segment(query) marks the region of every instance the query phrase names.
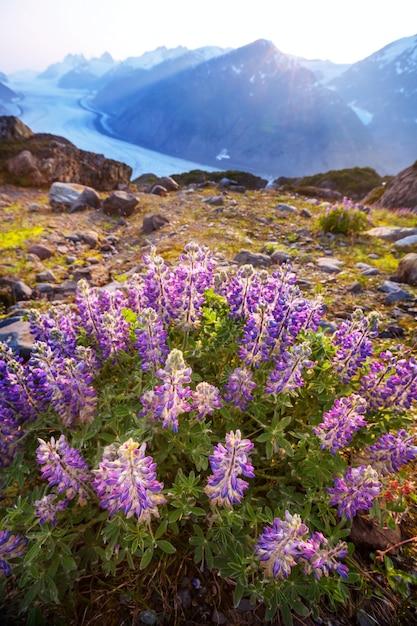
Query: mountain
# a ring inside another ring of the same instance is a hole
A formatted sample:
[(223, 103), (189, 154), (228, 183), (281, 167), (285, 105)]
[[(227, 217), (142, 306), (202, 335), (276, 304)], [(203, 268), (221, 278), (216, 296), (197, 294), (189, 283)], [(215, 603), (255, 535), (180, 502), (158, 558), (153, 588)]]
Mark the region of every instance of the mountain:
[(312, 59), (312, 60), (292, 55), (287, 55), (300, 65), (312, 71), (315, 75), (317, 79), (321, 84), (325, 85), (335, 78), (339, 76), (349, 68), (352, 64), (335, 63), (329, 60)]
[(121, 137), (150, 149), (217, 166), (222, 159), (228, 159), (227, 168), (237, 168), (268, 176), (309, 174), (314, 172), (369, 164), (374, 148), (366, 129), (357, 116), (334, 91), (330, 91), (318, 83), (315, 74), (281, 52), (270, 41), (260, 40), (248, 45), (152, 83), (140, 86), (129, 94), (129, 103), (123, 95), (118, 102), (115, 98), (111, 127)]
[(115, 64), (115, 62), (109, 53), (104, 53), (101, 57), (88, 60), (82, 55), (69, 54), (60, 62), (52, 64), (43, 72), (37, 75), (39, 79), (52, 80), (59, 86), (63, 88), (90, 89), (94, 86), (95, 82), (112, 68)]
[(162, 47), (138, 57), (130, 57), (123, 62), (116, 65), (97, 82), (98, 92), (94, 99), (94, 106), (101, 111), (111, 114), (118, 113), (122, 109), (126, 109), (134, 103), (136, 92), (142, 88), (174, 75), (188, 68), (192, 68), (213, 58), (225, 54), (228, 50), (217, 47), (209, 46), (191, 50), (180, 46), (173, 49)]
[(4, 84), (3, 80), (7, 81), (7, 77), (3, 74), (1, 74), (0, 77), (2, 80), (0, 83), (0, 115), (4, 115), (9, 113), (10, 109), (10, 104), (19, 98), (18, 94), (14, 92), (11, 88)]
[(363, 60), (353, 65), (329, 83), (345, 100), (362, 120), (379, 151), (386, 154), (387, 171), (396, 173), (417, 159), (417, 35), (395, 41)]

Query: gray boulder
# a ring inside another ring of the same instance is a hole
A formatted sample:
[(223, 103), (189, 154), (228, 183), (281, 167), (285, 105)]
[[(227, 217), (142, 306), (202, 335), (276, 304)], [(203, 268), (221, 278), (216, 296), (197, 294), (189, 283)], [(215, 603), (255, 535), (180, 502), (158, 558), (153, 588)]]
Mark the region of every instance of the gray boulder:
[(365, 232), (365, 234), (374, 237), (387, 241), (392, 242), (398, 241), (404, 238), (412, 236), (417, 235), (417, 228), (390, 227), (386, 226), (379, 226), (371, 229)]
[(99, 196), (95, 190), (90, 187), (85, 187), (83, 191), (73, 203), (70, 208), (70, 213), (85, 210), (90, 208), (99, 209), (101, 205), (101, 201)]
[(271, 258), (269, 255), (261, 253), (254, 253), (244, 249), (235, 256), (234, 261), (240, 265), (245, 265), (249, 264), (255, 267), (269, 267), (271, 264)]
[(25, 359), (29, 358), (34, 341), (33, 337), (30, 332), (30, 326), (29, 322), (23, 320), (19, 317), (12, 317), (0, 321), (0, 341), (6, 344), (15, 354), (18, 353)]
[(113, 217), (127, 217), (133, 214), (138, 203), (138, 200), (134, 194), (124, 191), (114, 191), (109, 197), (104, 200), (102, 207), (104, 213)]
[[(86, 187), (77, 183), (59, 182), (57, 181), (52, 184), (49, 191), (49, 203), (54, 211), (68, 211), (85, 191)], [(88, 188), (94, 193), (94, 189)]]
[(414, 286), (417, 286), (417, 253), (410, 253), (400, 260), (399, 264), (395, 278), (400, 282)]

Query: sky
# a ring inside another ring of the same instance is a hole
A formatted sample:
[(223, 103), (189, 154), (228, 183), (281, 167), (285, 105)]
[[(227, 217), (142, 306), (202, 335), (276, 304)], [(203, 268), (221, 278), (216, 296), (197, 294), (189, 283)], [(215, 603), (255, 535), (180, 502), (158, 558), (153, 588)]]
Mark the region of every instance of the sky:
[(190, 49), (211, 45), (226, 48), (238, 48), (261, 38), (272, 41), (281, 52), (311, 59), (328, 59), (337, 63), (353, 63), (366, 57), (395, 40), (417, 34), (417, 2), (413, 0), (255, 0), (248, 2), (242, 0), (156, 0), (0, 0), (0, 71), (8, 74), (18, 70), (29, 69), (42, 71), (52, 63), (60, 61), (69, 53), (82, 54), (88, 59), (109, 52), (117, 62), (132, 56), (139, 56), (160, 46), (172, 48), (182, 45)]

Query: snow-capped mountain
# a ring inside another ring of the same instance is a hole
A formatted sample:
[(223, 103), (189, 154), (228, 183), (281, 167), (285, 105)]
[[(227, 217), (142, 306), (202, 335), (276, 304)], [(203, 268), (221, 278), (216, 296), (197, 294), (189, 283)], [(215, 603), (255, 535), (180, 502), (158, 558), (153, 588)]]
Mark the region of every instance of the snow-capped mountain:
[(90, 88), (96, 81), (110, 70), (115, 64), (115, 62), (109, 53), (105, 53), (98, 58), (93, 58), (88, 60), (81, 54), (79, 55), (69, 54), (60, 62), (52, 64), (43, 72), (39, 74), (37, 78), (52, 81), (59, 86), (63, 88)]
[(317, 79), (321, 84), (326, 85), (335, 78), (339, 76), (349, 68), (352, 64), (335, 63), (329, 60), (314, 59), (310, 60), (305, 58), (292, 55), (288, 55), (300, 65), (307, 68), (314, 73)]
[(397, 172), (416, 160), (417, 156), (417, 35), (411, 37), (403, 38), (388, 45), (361, 61), (354, 64), (346, 71), (330, 83), (358, 115), (367, 128), (380, 151), (386, 155), (388, 172)]
[(95, 83), (97, 91), (94, 101), (94, 106), (103, 111), (110, 114), (118, 113), (121, 107), (126, 108), (134, 103), (135, 93), (140, 89), (174, 75), (188, 68), (195, 67), (211, 59), (225, 54), (229, 50), (210, 46), (191, 50), (184, 47), (179, 47), (169, 50), (165, 48), (158, 48), (152, 52), (146, 53), (140, 57), (130, 57), (123, 62), (116, 65)]
[(245, 169), (263, 175), (298, 175), (358, 165), (368, 165), (373, 148), (366, 131), (359, 119), (335, 92), (324, 88), (311, 71), (299, 65), (296, 60), (282, 53), (270, 41), (260, 40), (253, 43), (137, 89), (129, 97), (113, 100), (112, 128), (119, 136), (154, 150), (187, 158), (212, 165), (218, 165), (219, 157), (228, 159), (227, 168)]
[(172, 49), (162, 48), (116, 63), (108, 53), (89, 61), (82, 55), (69, 55), (34, 78), (22, 73), (11, 75), (8, 85), (0, 79), (0, 115), (25, 113), (24, 87), (33, 81), (42, 87), (40, 99), (31, 98), (30, 118), (38, 120), (37, 106), (43, 109), (48, 90), (57, 103), (57, 92), (62, 93), (61, 103), (71, 102), (97, 116), (96, 124), (107, 137), (107, 143), (117, 137), (157, 152), (206, 164), (208, 168), (221, 167), (225, 159), (228, 168), (245, 169), (266, 176), (294, 176), (354, 166), (371, 166), (381, 174), (395, 174), (415, 161), (417, 157), (417, 35), (393, 42), (361, 61), (349, 66), (318, 60), (309, 60), (282, 53), (271, 42), (260, 40), (236, 50), (207, 47), (191, 50), (181, 46)]

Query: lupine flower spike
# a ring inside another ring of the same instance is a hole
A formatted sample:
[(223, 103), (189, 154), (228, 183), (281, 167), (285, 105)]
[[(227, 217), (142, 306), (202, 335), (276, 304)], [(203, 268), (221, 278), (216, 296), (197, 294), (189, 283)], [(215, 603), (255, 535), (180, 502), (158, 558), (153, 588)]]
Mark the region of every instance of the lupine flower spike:
[(334, 487), (326, 489), (332, 495), (329, 504), (332, 506), (337, 506), (339, 518), (345, 515), (348, 520), (352, 520), (358, 511), (367, 511), (372, 508), (374, 500), (380, 493), (382, 485), (378, 477), (378, 473), (370, 466), (362, 465), (356, 468), (349, 467), (343, 478), (335, 478), (334, 483)]
[(100, 506), (110, 511), (110, 515), (114, 515), (118, 511), (125, 512), (127, 519), (135, 515), (139, 522), (151, 520), (151, 516), (159, 517), (158, 506), (165, 503), (165, 497), (160, 493), (164, 485), (156, 480), (156, 466), (151, 456), (146, 456), (146, 443), (139, 444), (131, 438), (118, 447), (114, 445), (107, 447), (99, 464), (99, 469), (93, 470), (95, 476), (92, 485), (95, 489), (100, 499)]
[(348, 568), (337, 560), (345, 557), (348, 552), (345, 542), (341, 542), (332, 548), (322, 533), (316, 532), (309, 537), (309, 529), (302, 521), (299, 514), (291, 515), (287, 509), (285, 513), (285, 520), (275, 517), (272, 526), (264, 527), (264, 533), (259, 536), (255, 551), (258, 557), (267, 577), (286, 578), (290, 575), (293, 568), (299, 564), (303, 564), (303, 573), (308, 574), (313, 573), (317, 581), (323, 576), (328, 576), (330, 572), (335, 571), (342, 577), (346, 578), (348, 574)]
[(25, 549), (26, 541), (21, 535), (13, 535), (10, 531), (0, 530), (0, 578), (3, 576), (11, 576), (12, 567), (8, 560), (23, 556)]
[(351, 396), (335, 399), (334, 403), (329, 412), (324, 413), (322, 422), (313, 431), (321, 441), (321, 449), (329, 449), (332, 455), (336, 455), (338, 450), (348, 445), (351, 440), (354, 433), (361, 427), (367, 425), (363, 415), (366, 411), (366, 400), (357, 394), (352, 394)]
[(250, 440), (241, 438), (241, 433), (238, 429), (235, 433), (232, 431), (226, 435), (225, 447), (220, 442), (214, 449), (214, 453), (209, 457), (211, 468), (213, 473), (208, 479), (205, 489), (206, 494), (210, 497), (212, 505), (223, 505), (227, 508), (231, 508), (233, 504), (240, 502), (248, 486), (248, 482), (238, 477), (241, 474), (250, 478), (254, 478), (254, 469), (248, 457), (248, 452), (252, 449), (254, 444)]

